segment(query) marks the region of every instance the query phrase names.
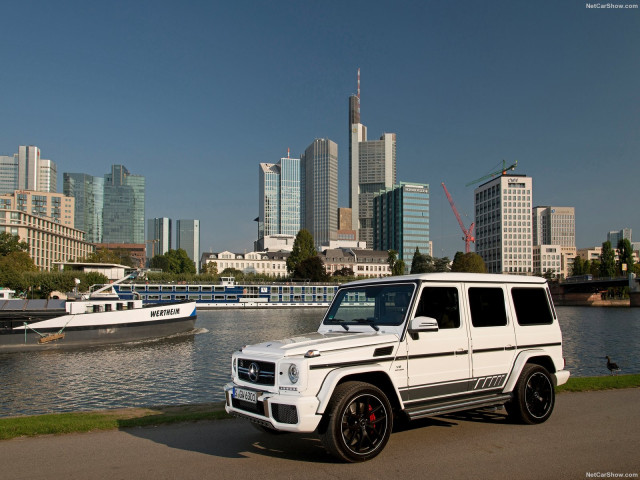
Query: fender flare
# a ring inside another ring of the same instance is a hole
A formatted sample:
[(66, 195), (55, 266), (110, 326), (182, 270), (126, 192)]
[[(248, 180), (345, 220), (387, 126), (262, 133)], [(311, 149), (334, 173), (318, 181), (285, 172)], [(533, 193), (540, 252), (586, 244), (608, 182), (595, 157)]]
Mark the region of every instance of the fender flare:
[(521, 351), (516, 358), (506, 383), (503, 389), (503, 393), (509, 393), (513, 391), (522, 371), (522, 370), (530, 358), (542, 356), (549, 356), (548, 352), (539, 348)]
[(316, 396), (319, 402), (317, 413), (323, 415), (338, 383), (347, 376), (362, 374), (380, 373), (386, 376), (394, 389), (398, 401), (402, 406), (402, 402), (397, 387), (389, 376), (388, 369), (379, 364), (367, 365), (337, 368), (333, 370), (326, 375), (321, 387)]

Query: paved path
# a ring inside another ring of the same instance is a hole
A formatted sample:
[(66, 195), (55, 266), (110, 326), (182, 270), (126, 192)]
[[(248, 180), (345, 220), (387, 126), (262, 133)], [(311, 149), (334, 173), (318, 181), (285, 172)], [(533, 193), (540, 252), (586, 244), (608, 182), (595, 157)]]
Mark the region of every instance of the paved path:
[(506, 423), (503, 410), (482, 414), (458, 414), (417, 422), (405, 430), (394, 433), (384, 451), (371, 461), (360, 464), (340, 464), (327, 454), (316, 436), (291, 434), (273, 436), (259, 432), (242, 420), (228, 420), (58, 436), (47, 436), (0, 441), (0, 479), (231, 479), (235, 480), (286, 479), (380, 479), (397, 480), (420, 479), (562, 479), (613, 478), (611, 474), (640, 474), (640, 389), (559, 394), (555, 411), (549, 421), (539, 426), (514, 425)]

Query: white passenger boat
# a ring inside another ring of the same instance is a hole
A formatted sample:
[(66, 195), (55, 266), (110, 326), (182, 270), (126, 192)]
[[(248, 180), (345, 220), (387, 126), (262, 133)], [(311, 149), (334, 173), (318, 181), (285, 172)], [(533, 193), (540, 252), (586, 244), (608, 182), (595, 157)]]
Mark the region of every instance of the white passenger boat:
[(219, 284), (144, 284), (138, 283), (122, 284), (114, 286), (120, 298), (127, 299), (141, 298), (144, 304), (167, 304), (178, 301), (194, 301), (199, 309), (236, 308), (261, 308), (318, 307), (327, 308), (331, 302), (338, 288), (337, 284), (327, 284), (303, 282), (274, 283), (270, 284), (238, 284), (233, 277), (221, 277)]
[(159, 304), (143, 304), (142, 299), (124, 299), (118, 296), (114, 284), (104, 287), (78, 300), (64, 302), (64, 311), (57, 312), (48, 318), (46, 314), (38, 315), (36, 310), (28, 311), (14, 310), (4, 311), (5, 315), (0, 317), (0, 352), (33, 350), (53, 348), (78, 347), (100, 344), (108, 344), (144, 340), (172, 335), (193, 330), (197, 316), (195, 302), (188, 300)]

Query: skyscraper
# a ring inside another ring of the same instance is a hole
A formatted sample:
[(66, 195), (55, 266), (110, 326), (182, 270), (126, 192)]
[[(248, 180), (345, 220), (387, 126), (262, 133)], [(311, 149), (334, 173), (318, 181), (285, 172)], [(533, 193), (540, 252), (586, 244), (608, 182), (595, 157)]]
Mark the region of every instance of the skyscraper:
[(632, 228), (624, 228), (617, 231), (611, 231), (607, 233), (607, 239), (611, 244), (612, 248), (616, 249), (620, 240), (627, 239), (631, 242), (632, 240)]
[(56, 165), (53, 161), (40, 158), (40, 149), (35, 146), (19, 146), (18, 152), (12, 156), (0, 156), (0, 194), (7, 193), (12, 193), (16, 190), (24, 190), (57, 193), (57, 169)]
[(399, 258), (404, 260), (407, 270), (410, 266), (417, 247), (422, 254), (431, 254), (429, 235), (429, 184), (400, 182), (400, 184), (380, 192), (373, 197), (373, 212), (374, 250), (396, 250), (399, 254)]
[(281, 158), (279, 164), (261, 163), (259, 167), (259, 214), (258, 218), (259, 226), (259, 239), (269, 236), (278, 235), (297, 235), (301, 225), (301, 205), (303, 201), (301, 197), (301, 186), (300, 159), (288, 157)]
[(75, 228), (86, 232), (86, 241), (92, 243), (102, 243), (103, 214), (104, 198), (104, 178), (100, 177), (96, 177), (81, 173), (65, 173), (63, 175), (63, 188), (64, 194), (75, 198)]
[(123, 243), (144, 244), (145, 181), (145, 177), (140, 175), (133, 175), (122, 165), (112, 165), (111, 173), (105, 174), (104, 179), (103, 239), (103, 243)]
[(164, 217), (158, 218), (148, 219), (147, 224), (147, 258), (150, 259), (157, 255), (162, 255), (171, 249), (172, 227), (171, 219)]
[(337, 240), (338, 186), (338, 147), (336, 143), (328, 139), (316, 139), (307, 148), (301, 158), (301, 183), (304, 187), (301, 197), (303, 206), (301, 209), (304, 213), (302, 224), (313, 236), (316, 246), (328, 245), (330, 241)]
[(196, 273), (199, 273), (200, 247), (200, 229), (199, 220), (195, 220), (177, 220), (176, 225), (176, 249), (182, 249), (186, 251), (190, 259), (193, 260), (196, 269)]
[(504, 174), (481, 185), (474, 191), (475, 201), (476, 253), (482, 256), (489, 273), (512, 273), (529, 274), (533, 272), (532, 242), (532, 178), (518, 174)]
[(377, 141), (367, 141), (367, 128), (360, 123), (360, 72), (358, 68), (358, 92), (356, 96), (351, 96), (349, 100), (349, 120), (350, 124), (349, 137), (350, 159), (350, 188), (350, 207), (353, 213), (354, 228), (358, 233), (358, 240), (366, 242), (368, 247), (373, 247), (373, 198), (376, 193), (387, 188), (392, 188), (396, 181), (396, 135), (392, 133), (385, 133)]

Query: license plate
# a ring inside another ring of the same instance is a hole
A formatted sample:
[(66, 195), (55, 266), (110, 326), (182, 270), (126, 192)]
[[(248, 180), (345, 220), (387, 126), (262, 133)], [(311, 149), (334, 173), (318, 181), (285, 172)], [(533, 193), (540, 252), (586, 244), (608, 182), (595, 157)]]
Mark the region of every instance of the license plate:
[(250, 390), (234, 387), (233, 392), (233, 398), (244, 401), (252, 403), (257, 403), (257, 392)]

